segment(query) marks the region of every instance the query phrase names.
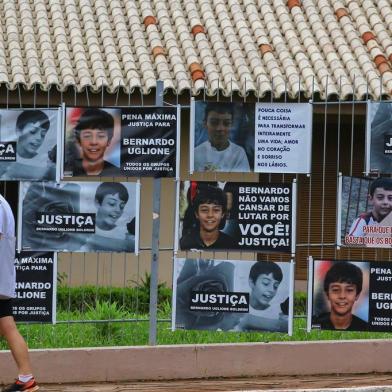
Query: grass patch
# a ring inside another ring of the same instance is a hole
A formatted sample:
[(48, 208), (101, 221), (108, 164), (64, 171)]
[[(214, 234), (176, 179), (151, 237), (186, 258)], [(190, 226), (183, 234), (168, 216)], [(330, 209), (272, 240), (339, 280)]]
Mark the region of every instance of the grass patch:
[[(59, 312), (58, 321), (67, 321), (56, 325), (42, 324), (19, 324), (20, 331), (27, 340), (30, 348), (64, 348), (87, 347), (124, 346), (148, 345), (149, 321), (137, 321), (147, 319), (148, 315), (141, 315), (127, 312), (121, 309), (114, 309), (101, 304), (98, 309), (89, 309), (89, 320), (99, 320), (98, 323), (87, 322), (79, 323), (72, 323), (77, 320), (86, 320), (86, 314), (71, 312)], [(293, 337), (280, 333), (243, 332), (205, 331), (187, 331), (183, 330), (171, 331), (171, 325), (169, 321), (158, 322), (157, 343), (161, 345), (183, 344), (234, 343), (259, 342), (310, 341), (367, 339), (392, 339), (392, 333), (337, 331), (327, 331), (313, 330), (309, 333), (306, 332), (306, 321), (303, 317), (294, 320)], [(127, 319), (133, 319), (133, 321), (113, 321), (103, 322), (99, 317), (107, 312), (113, 313)], [(0, 339), (0, 349), (7, 349), (4, 341)], [(169, 314), (160, 312), (160, 317), (168, 318)]]
[[(46, 324), (19, 324), (20, 331), (28, 342), (30, 348), (64, 348), (147, 345), (149, 337), (148, 307), (149, 299), (149, 282), (147, 277), (139, 287), (123, 288), (84, 286), (80, 287), (59, 287), (58, 294), (58, 309), (57, 316), (58, 324), (54, 325)], [(306, 320), (304, 316), (294, 319), (293, 336), (281, 333), (206, 331), (181, 330), (171, 331), (171, 323), (167, 320), (171, 319), (171, 290), (160, 284), (159, 296), (157, 343), (162, 345), (183, 344), (266, 342), (343, 340), (364, 339), (392, 339), (392, 333), (337, 331), (327, 331), (313, 330), (309, 333), (306, 332)], [(306, 314), (306, 293), (295, 293), (295, 315)], [(0, 349), (7, 349), (4, 340), (0, 339)]]

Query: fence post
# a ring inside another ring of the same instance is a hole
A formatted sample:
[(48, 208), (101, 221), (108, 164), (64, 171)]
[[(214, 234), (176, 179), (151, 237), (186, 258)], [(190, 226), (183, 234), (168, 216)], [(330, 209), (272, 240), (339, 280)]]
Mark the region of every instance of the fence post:
[[(159, 246), (160, 216), (161, 183), (161, 178), (153, 178), (153, 213), (152, 236), (152, 247), (151, 269), (150, 292), (149, 315), (149, 345), (156, 345), (157, 329), (157, 310), (158, 294)], [(155, 106), (163, 106), (163, 92), (164, 86), (163, 81), (157, 79), (156, 89)]]

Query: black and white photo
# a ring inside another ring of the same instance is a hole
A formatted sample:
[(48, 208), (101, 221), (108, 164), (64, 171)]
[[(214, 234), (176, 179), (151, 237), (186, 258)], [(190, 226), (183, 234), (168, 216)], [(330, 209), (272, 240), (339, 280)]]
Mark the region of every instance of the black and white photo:
[(20, 207), (19, 232), (19, 245), (22, 250), (42, 250), (86, 252), (137, 252), (138, 248), (139, 190), (139, 183), (102, 182), (102, 183), (91, 182), (37, 183), (22, 183), (19, 202)]
[(0, 109), (0, 180), (39, 180), (54, 181), (56, 177), (57, 150), (60, 122), (59, 120), (61, 109)]
[(293, 271), (291, 262), (276, 262), (233, 260), (188, 259), (175, 259), (173, 283), (173, 314), (172, 325), (173, 329), (200, 329), (230, 331), (266, 331), (290, 333), (292, 326)]
[(366, 132), (367, 136), (366, 151), (366, 173), (391, 174), (392, 172), (392, 106), (391, 102), (368, 102), (367, 107), (367, 123)]

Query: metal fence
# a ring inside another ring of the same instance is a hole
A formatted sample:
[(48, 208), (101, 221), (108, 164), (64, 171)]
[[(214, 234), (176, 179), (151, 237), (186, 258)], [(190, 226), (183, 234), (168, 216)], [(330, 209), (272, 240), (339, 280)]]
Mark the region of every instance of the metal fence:
[[(31, 347), (65, 347), (115, 345), (166, 344), (222, 341), (218, 334), (187, 334), (182, 331), (171, 333), (170, 328), (170, 310), (172, 263), (174, 257), (193, 257), (193, 252), (173, 252), (176, 187), (174, 179), (157, 180), (141, 178), (141, 210), (140, 255), (110, 253), (112, 254), (65, 253), (58, 256), (58, 290), (57, 325), (21, 325), (21, 330), (28, 340)], [(140, 93), (125, 94), (119, 90), (117, 94), (82, 92), (70, 91), (63, 93), (56, 91), (26, 91), (19, 89), (4, 93), (1, 107), (45, 107), (61, 105), (101, 106), (133, 106), (150, 104), (181, 105), (181, 180), (188, 180), (286, 182), (297, 179), (297, 239), (295, 259), (298, 287), (304, 291), (307, 274), (307, 257), (370, 260), (391, 260), (391, 249), (347, 248), (336, 247), (336, 197), (339, 172), (350, 176), (362, 176), (365, 171), (366, 96), (356, 101), (354, 93), (347, 101), (340, 100), (338, 96), (325, 94), (325, 99), (312, 92), (309, 99), (313, 106), (313, 130), (312, 169), (310, 175), (258, 174), (241, 174), (201, 173), (190, 176), (188, 170), (189, 142), (190, 96), (179, 96), (157, 89), (157, 99), (153, 96), (144, 96)], [(216, 252), (207, 252), (206, 257), (250, 260), (287, 261), (291, 259), (291, 255), (283, 254), (236, 252)], [(195, 99), (256, 102), (264, 99), (249, 96), (242, 98), (237, 95), (226, 97), (219, 93), (213, 97), (200, 96)], [(17, 183), (1, 183), (1, 191), (16, 209)], [(304, 95), (292, 100), (286, 88), (280, 97), (268, 96), (268, 102), (304, 102)], [(153, 218), (153, 212), (159, 212), (159, 221)], [(244, 339), (259, 340), (261, 338), (248, 336)]]

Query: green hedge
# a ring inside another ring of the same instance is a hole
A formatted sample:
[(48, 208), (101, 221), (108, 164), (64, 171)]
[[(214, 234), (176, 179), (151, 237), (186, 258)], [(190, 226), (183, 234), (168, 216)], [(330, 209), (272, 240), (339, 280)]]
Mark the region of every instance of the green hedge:
[(294, 302), (294, 314), (297, 315), (305, 315), (307, 310), (307, 296), (305, 292), (297, 292), (295, 293)]
[[(148, 313), (149, 309), (149, 289), (146, 287), (139, 288), (131, 287), (122, 288), (116, 287), (101, 287), (89, 286), (69, 287), (60, 285), (57, 291), (57, 309), (60, 311), (85, 312), (90, 307), (94, 307), (97, 300), (101, 302), (105, 301), (111, 303), (116, 302), (119, 307), (123, 307), (127, 311), (142, 314)], [(306, 293), (300, 292), (295, 293), (294, 308), (294, 314), (298, 315), (302, 315), (306, 314)], [(158, 291), (158, 308), (161, 308), (171, 301), (172, 290), (164, 285), (161, 284)]]
[[(119, 307), (123, 307), (126, 311), (142, 314), (148, 313), (149, 309), (149, 290), (144, 288), (126, 287), (127, 288), (110, 287), (80, 286), (76, 287), (59, 286), (57, 290), (57, 311), (85, 312), (90, 307), (95, 307), (96, 301), (113, 303), (116, 302)], [(158, 292), (158, 307), (166, 302), (171, 300), (171, 289), (160, 286)]]

